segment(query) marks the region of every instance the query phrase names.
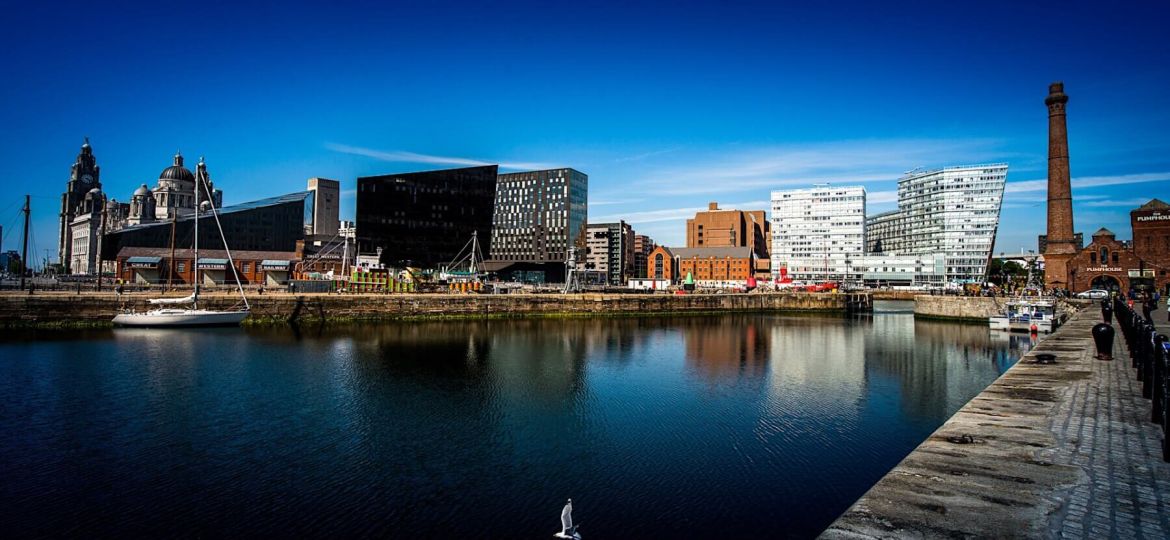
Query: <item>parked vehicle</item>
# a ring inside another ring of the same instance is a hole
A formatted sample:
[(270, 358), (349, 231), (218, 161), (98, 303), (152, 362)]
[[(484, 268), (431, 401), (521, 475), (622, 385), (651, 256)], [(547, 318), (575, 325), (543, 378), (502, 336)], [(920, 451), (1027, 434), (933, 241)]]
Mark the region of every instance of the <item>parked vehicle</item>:
[(1110, 292), (1106, 290), (1096, 289), (1085, 291), (1076, 294), (1076, 298), (1089, 299), (1102, 299), (1110, 297)]

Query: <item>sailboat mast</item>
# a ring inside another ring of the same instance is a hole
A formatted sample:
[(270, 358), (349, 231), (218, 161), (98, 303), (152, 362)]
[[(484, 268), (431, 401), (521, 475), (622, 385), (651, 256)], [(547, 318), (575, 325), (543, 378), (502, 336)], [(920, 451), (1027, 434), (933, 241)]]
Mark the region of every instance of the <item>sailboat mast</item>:
[(23, 235), (23, 244), (21, 256), (21, 278), (20, 287), (22, 291), (25, 286), (25, 275), (28, 269), (28, 260), (27, 256), (29, 235), (29, 228), (31, 208), (30, 203), (30, 195), (26, 195), (26, 203), (23, 209), (24, 216)]
[(200, 201), (199, 197), (200, 189), (200, 181), (197, 174), (195, 187), (194, 200), (194, 259), (193, 263), (194, 269), (194, 282), (193, 305), (194, 309), (198, 309), (199, 280), (199, 225)]
[[(231, 270), (236, 282), (238, 291), (243, 302), (245, 310), (249, 310), (250, 306), (248, 302), (242, 286), (227, 240), (218, 216), (218, 212), (209, 185), (205, 183), (202, 185), (206, 191), (207, 198), (210, 204), (211, 213), (215, 222), (217, 228), (227, 257), (228, 266)], [(201, 183), (206, 181), (206, 174), (205, 165), (201, 156), (198, 168), (197, 179)]]
[(177, 215), (172, 215), (170, 243), (170, 255), (167, 284), (167, 289), (168, 291), (172, 288), (173, 276), (176, 267), (175, 258), (175, 240)]
[(473, 230), (473, 234), (471, 250), (470, 257), (470, 271), (474, 278), (476, 272), (476, 260), (475, 256), (478, 248), (477, 237), (477, 231)]

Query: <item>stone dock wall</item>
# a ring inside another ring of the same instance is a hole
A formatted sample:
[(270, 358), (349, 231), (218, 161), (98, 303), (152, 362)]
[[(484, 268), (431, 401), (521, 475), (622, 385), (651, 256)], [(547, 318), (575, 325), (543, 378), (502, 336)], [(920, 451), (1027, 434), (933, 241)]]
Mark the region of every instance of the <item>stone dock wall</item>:
[[(855, 294), (799, 293), (749, 294), (698, 294), (678, 295), (656, 294), (530, 294), (508, 295), (446, 294), (301, 294), (271, 293), (250, 298), (253, 322), (319, 321), (364, 321), (445, 318), (500, 318), (554, 316), (637, 315), (733, 312), (787, 312), (842, 313), (869, 309), (869, 296)], [(150, 308), (147, 294), (125, 295), (120, 301), (113, 293), (39, 293), (33, 294), (0, 294), (0, 327), (38, 326), (105, 325), (122, 308), (144, 311)], [(219, 293), (201, 296), (201, 307), (230, 308), (238, 303), (238, 296)]]
[(914, 312), (916, 317), (987, 323), (988, 318), (1002, 311), (1004, 298), (988, 297), (935, 295), (918, 295), (912, 298), (915, 302)]

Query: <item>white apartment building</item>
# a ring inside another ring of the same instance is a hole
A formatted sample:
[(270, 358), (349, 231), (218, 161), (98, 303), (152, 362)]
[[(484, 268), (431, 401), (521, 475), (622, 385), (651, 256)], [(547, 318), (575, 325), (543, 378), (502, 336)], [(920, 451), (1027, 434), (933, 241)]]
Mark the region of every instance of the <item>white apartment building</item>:
[(854, 268), (854, 260), (861, 257), (865, 250), (865, 228), (866, 192), (863, 186), (831, 186), (827, 184), (818, 184), (812, 188), (771, 192), (772, 211), (771, 218), (772, 239), (771, 266), (773, 278), (779, 277), (781, 268), (786, 268), (787, 274), (795, 280), (810, 282), (833, 281), (845, 283), (858, 283), (862, 277), (860, 269)]
[(911, 171), (898, 180), (898, 210), (875, 215), (866, 219), (867, 252), (876, 255), (897, 256), (908, 255), (913, 256), (928, 255), (942, 257), (945, 280), (953, 282), (978, 282), (983, 281), (997, 230), (1008, 164), (988, 164), (983, 165), (948, 167), (940, 169)]

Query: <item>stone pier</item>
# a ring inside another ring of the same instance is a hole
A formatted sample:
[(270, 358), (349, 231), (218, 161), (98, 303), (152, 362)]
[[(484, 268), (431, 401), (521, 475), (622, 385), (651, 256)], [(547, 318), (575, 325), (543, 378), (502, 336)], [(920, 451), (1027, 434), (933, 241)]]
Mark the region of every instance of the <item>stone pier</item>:
[[(864, 495), (821, 535), (829, 539), (917, 538), (1170, 538), (1170, 463), (1161, 461), (1162, 430), (1150, 422), (1150, 400), (1143, 399), (1121, 337), (1116, 338), (1113, 362), (1097, 361), (1090, 331), (1101, 315), (1097, 309), (1085, 309), (1046, 339), (982, 393), (967, 404)], [(1036, 363), (1036, 354), (1056, 354), (1055, 365)]]

